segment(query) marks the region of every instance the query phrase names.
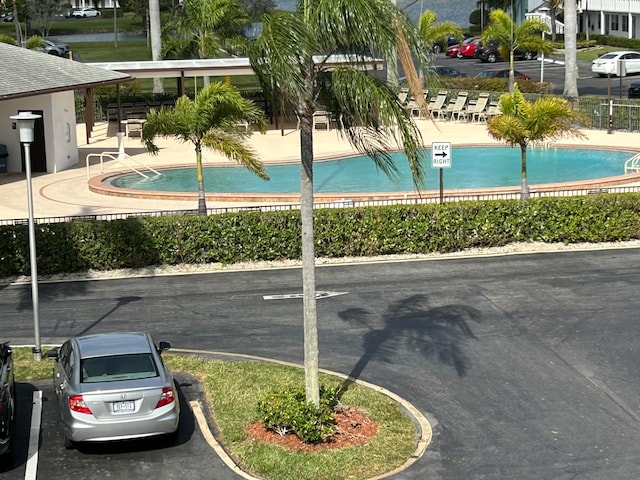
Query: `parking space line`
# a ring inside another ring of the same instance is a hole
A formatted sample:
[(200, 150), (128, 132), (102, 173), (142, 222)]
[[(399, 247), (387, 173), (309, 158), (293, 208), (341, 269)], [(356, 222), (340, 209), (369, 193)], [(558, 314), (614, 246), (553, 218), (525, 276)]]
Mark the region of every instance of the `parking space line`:
[(29, 439), (28, 456), (25, 473), (25, 480), (35, 480), (37, 473), (38, 456), (39, 448), (40, 433), (42, 409), (42, 391), (38, 390), (33, 393), (33, 404)]

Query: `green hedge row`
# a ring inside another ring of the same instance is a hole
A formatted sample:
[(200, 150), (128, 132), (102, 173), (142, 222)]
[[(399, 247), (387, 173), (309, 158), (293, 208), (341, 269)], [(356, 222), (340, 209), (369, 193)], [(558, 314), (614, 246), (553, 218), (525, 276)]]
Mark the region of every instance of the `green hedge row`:
[[(618, 241), (640, 238), (640, 194), (599, 194), (580, 197), (533, 199), (525, 203), (516, 200), (450, 203), (442, 205), (418, 205), (315, 210), (316, 256), (321, 257), (370, 256), (409, 253), (453, 252), (473, 247), (493, 247), (515, 242), (539, 241), (564, 243)], [(136, 218), (113, 221), (74, 221), (65, 223), (36, 225), (36, 233), (39, 274), (49, 274), (162, 265), (242, 262), (301, 258), (299, 211), (229, 213), (205, 217), (191, 216)], [(29, 273), (27, 225), (0, 226), (0, 278)]]

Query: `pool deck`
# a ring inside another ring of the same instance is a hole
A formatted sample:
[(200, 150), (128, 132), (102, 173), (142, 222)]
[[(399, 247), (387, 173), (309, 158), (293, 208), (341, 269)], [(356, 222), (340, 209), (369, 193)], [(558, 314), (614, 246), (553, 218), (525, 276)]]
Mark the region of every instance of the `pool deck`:
[[(35, 217), (47, 217), (154, 211), (163, 210), (188, 210), (196, 208), (196, 200), (129, 198), (95, 193), (89, 189), (85, 159), (88, 154), (117, 150), (117, 139), (114, 132), (109, 131), (106, 137), (86, 145), (84, 125), (78, 125), (79, 163), (72, 168), (58, 173), (34, 174), (32, 180)], [(489, 137), (485, 125), (466, 122), (417, 120), (425, 145), (430, 146), (432, 142), (451, 142), (454, 159), (456, 146), (475, 145), (504, 145)], [(293, 162), (299, 160), (299, 132), (292, 128), (268, 130), (264, 135), (255, 132), (248, 142), (264, 163)], [(147, 154), (139, 138), (125, 138), (125, 152), (134, 159), (154, 167), (180, 164), (191, 166), (195, 163), (195, 154), (190, 144), (182, 144), (170, 139), (159, 139), (160, 153), (156, 157)], [(0, 219), (18, 219), (27, 217), (27, 197), (25, 177), (23, 173), (0, 174)], [(608, 135), (605, 131), (585, 130), (586, 139), (562, 139), (553, 145), (625, 149), (640, 151), (640, 133), (614, 132)], [(327, 158), (356, 153), (346, 141), (340, 137), (337, 130), (317, 129), (314, 136), (314, 149), (316, 158)], [(269, 198), (265, 196), (244, 197), (235, 195), (227, 197), (224, 201), (208, 199), (206, 205), (210, 208), (276, 203), (281, 204), (292, 200), (285, 197)], [(204, 152), (205, 165), (229, 164), (226, 159), (210, 152)], [(114, 160), (105, 162), (104, 173), (124, 170)], [(90, 170), (91, 177), (100, 176), (100, 166), (92, 160)], [(514, 162), (519, 161), (519, 153), (514, 149)]]

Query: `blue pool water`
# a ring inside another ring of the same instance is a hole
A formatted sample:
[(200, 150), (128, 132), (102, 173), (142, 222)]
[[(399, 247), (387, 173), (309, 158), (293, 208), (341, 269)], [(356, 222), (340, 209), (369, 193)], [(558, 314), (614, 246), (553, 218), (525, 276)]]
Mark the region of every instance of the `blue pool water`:
[[(624, 173), (624, 163), (635, 153), (622, 151), (555, 148), (545, 149), (537, 148), (527, 150), (527, 179), (529, 184), (536, 184), (577, 181), (620, 175)], [(452, 168), (444, 169), (444, 189), (481, 188), (508, 186), (520, 185), (520, 148), (500, 147), (453, 147), (451, 151)], [(395, 153), (400, 175), (395, 182), (376, 168), (372, 160), (364, 156), (349, 157), (336, 160), (315, 162), (314, 167), (314, 186), (317, 193), (393, 192), (414, 190), (409, 170), (403, 154)], [(271, 165), (266, 167), (271, 180), (263, 181), (242, 167), (234, 166), (204, 167), (205, 188), (208, 193), (300, 193), (300, 163), (282, 165)], [(145, 179), (134, 173), (121, 175), (110, 179), (109, 183), (114, 187), (144, 190), (184, 192), (197, 192), (196, 174), (194, 168), (164, 169), (162, 175)], [(431, 168), (431, 150), (424, 152), (427, 166), (427, 189), (439, 189), (439, 169)]]

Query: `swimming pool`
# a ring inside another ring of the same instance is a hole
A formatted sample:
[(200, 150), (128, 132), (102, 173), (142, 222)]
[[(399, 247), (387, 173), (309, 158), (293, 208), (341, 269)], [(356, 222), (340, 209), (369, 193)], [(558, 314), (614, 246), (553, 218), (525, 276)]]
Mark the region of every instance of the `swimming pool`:
[[(624, 163), (636, 152), (601, 149), (553, 148), (546, 149), (536, 148), (527, 150), (527, 180), (530, 185), (580, 181), (620, 175), (624, 174)], [(453, 147), (452, 152), (452, 167), (444, 170), (444, 189), (471, 189), (516, 186), (520, 185), (520, 148), (483, 146), (479, 147)], [(400, 174), (395, 181), (376, 168), (372, 160), (364, 156), (358, 156), (315, 162), (314, 167), (314, 189), (318, 193), (404, 192), (414, 190), (410, 173), (402, 153), (394, 153)], [(271, 165), (266, 166), (271, 181), (263, 181), (240, 166), (204, 166), (206, 193), (241, 193), (294, 194), (299, 193), (300, 163)], [(122, 174), (105, 179), (107, 186), (123, 189), (162, 192), (196, 192), (197, 188), (194, 167), (162, 169), (163, 175), (150, 177), (146, 179), (135, 173)], [(425, 150), (425, 161), (428, 165), (426, 190), (439, 189), (439, 169), (430, 168), (431, 150)]]

